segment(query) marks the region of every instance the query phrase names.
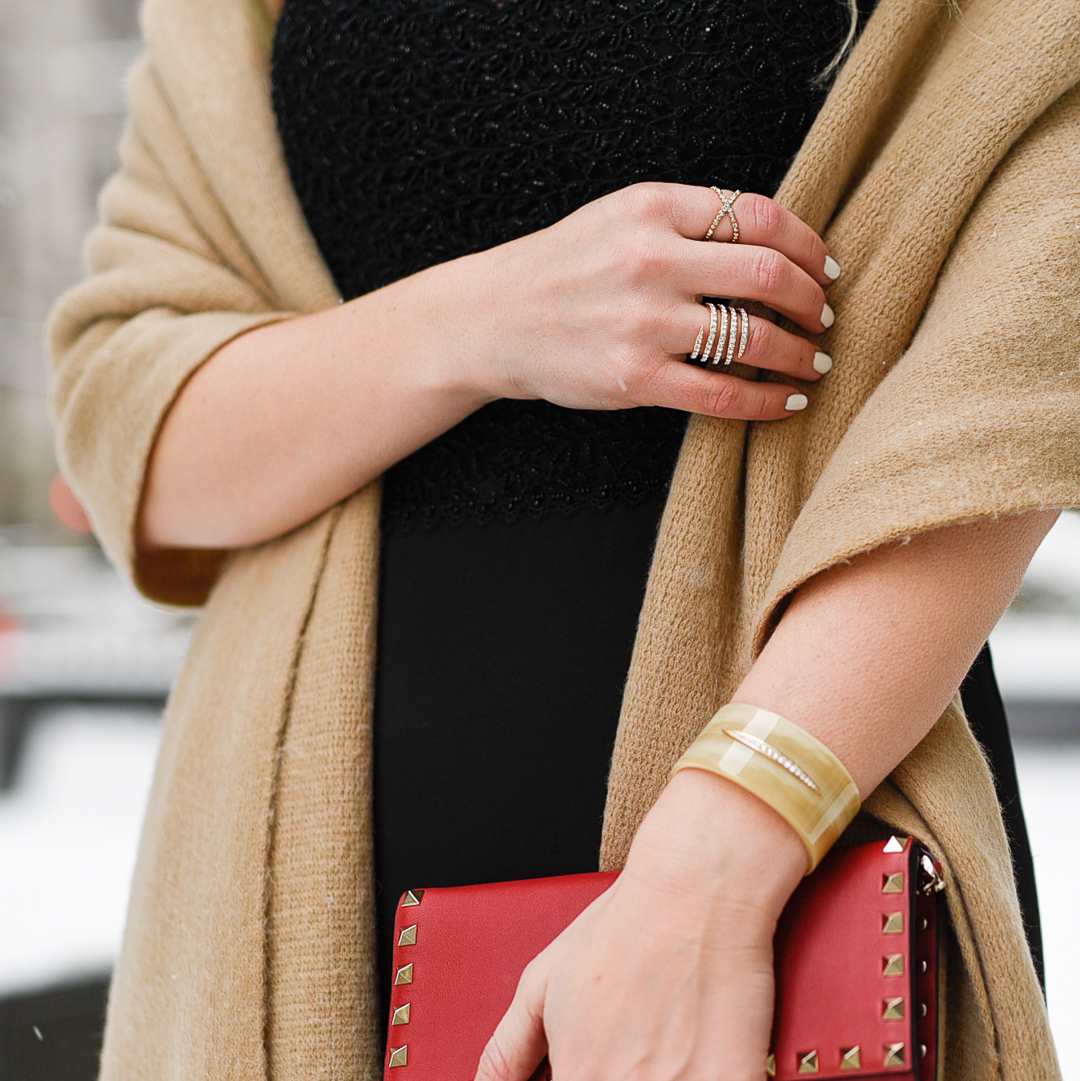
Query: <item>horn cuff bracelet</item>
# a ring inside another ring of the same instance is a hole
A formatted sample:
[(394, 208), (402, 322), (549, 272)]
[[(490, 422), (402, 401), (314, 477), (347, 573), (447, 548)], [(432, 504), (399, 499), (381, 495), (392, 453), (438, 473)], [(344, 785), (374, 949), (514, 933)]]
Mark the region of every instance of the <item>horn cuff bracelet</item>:
[(675, 765), (672, 774), (684, 768), (700, 768), (733, 781), (763, 801), (788, 822), (805, 845), (808, 858), (808, 875), (819, 863), (860, 809), (860, 797), (854, 780), (835, 754), (806, 730), (776, 714), (749, 704), (733, 703), (721, 708)]

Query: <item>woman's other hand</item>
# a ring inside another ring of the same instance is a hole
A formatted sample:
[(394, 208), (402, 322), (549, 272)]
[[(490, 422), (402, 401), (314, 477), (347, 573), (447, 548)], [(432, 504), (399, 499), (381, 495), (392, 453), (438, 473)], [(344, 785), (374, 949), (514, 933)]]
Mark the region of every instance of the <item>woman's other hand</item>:
[[(713, 190), (684, 185), (643, 182), (589, 203), (553, 226), (445, 267), (455, 275), (465, 273), (481, 291), (482, 302), (462, 312), (460, 330), (452, 339), (466, 344), (460, 359), (476, 384), (493, 397), (542, 398), (571, 408), (615, 409), (647, 405), (750, 420), (778, 419), (792, 414), (789, 400), (799, 389), (786, 383), (761, 383), (680, 362), (692, 351), (699, 329), (710, 321), (701, 296), (733, 297), (761, 302), (815, 335), (830, 327), (834, 316), (825, 299), (827, 250), (821, 238), (800, 218), (765, 196), (745, 192), (733, 205), (740, 224), (739, 243), (700, 242), (721, 205)], [(744, 363), (803, 381), (814, 381), (831, 368), (831, 360), (806, 338), (751, 316)], [(714, 241), (732, 237), (727, 216), (718, 225)]]
[(669, 784), (637, 833), (623, 875), (526, 968), (511, 1006), (484, 1052), (475, 1081), (527, 1081), (546, 1053), (558, 1081), (764, 1081), (774, 997), (772, 942), (777, 918), (806, 869), (806, 851), (790, 827), (763, 803), (729, 782), (698, 770), (683, 770)]
[[(772, 937), (776, 919), (806, 870), (806, 854), (794, 831), (764, 803), (721, 777), (689, 768), (676, 773), (640, 826), (621, 877), (530, 965), (481, 1062), (476, 1081), (525, 1081), (547, 1050), (558, 1081), (763, 1081), (772, 1010)], [(796, 590), (766, 645), (732, 698), (778, 712), (820, 739), (842, 759), (864, 797), (919, 743), (945, 709), (995, 624), (1016, 593), (1030, 559), (1057, 516), (1056, 510), (1037, 510), (932, 530), (862, 553), (815, 576)]]

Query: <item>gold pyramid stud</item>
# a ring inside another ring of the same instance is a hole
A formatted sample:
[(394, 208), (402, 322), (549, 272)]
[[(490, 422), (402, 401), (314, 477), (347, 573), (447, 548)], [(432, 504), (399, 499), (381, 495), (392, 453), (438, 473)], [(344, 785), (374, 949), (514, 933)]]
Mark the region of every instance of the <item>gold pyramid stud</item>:
[(394, 985), (412, 984), (413, 980), (413, 963), (408, 964), (400, 967), (396, 970)]
[(899, 934), (903, 933), (904, 927), (904, 920), (902, 912), (891, 913), (883, 914), (882, 919), (883, 929), (883, 933), (888, 934)]
[(414, 945), (417, 940), (417, 925), (414, 924), (403, 929), (399, 935), (398, 946)]
[(774, 1053), (770, 1053), (767, 1058), (766, 1065), (767, 1076), (772, 1077), (776, 1077), (776, 1058)]
[(886, 853), (896, 853), (903, 852), (905, 848), (906, 839), (893, 835), (885, 844), (883, 850)]
[(399, 1025), (410, 1023), (411, 1004), (407, 1003), (394, 1010), (391, 1021), (391, 1025)]
[(397, 1048), (391, 1048), (388, 1063), (389, 1067), (397, 1067), (407, 1065), (408, 1059), (408, 1046), (404, 1045)]
[(887, 874), (883, 876), (883, 880), (882, 893), (902, 893), (904, 889), (904, 872), (898, 872), (893, 874)]
[(883, 967), (882, 974), (885, 976), (902, 976), (904, 973), (904, 961), (903, 954), (899, 954), (886, 955), (883, 959)]
[(808, 1052), (798, 1054), (798, 1074), (815, 1074), (819, 1072), (819, 1068), (818, 1053), (816, 1049)]
[(419, 905), (425, 892), (422, 888), (417, 890), (407, 890), (401, 902), (401, 907), (409, 907)]
[(861, 1052), (859, 1044), (849, 1048), (841, 1048), (841, 1070), (851, 1070), (861, 1068)]
[(904, 1043), (899, 1043), (893, 1043), (884, 1045), (884, 1059), (883, 1066), (888, 1067), (905, 1066)]
[(883, 1001), (882, 1020), (902, 1020), (904, 1017), (904, 1001), (902, 997), (888, 998)]

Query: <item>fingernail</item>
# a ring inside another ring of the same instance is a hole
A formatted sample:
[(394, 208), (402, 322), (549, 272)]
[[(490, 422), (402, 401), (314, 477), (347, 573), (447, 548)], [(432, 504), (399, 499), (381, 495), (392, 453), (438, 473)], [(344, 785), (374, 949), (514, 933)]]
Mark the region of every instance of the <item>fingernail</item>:
[(825, 328), (831, 327), (835, 321), (835, 315), (832, 309), (828, 303), (826, 303), (823, 308), (821, 316), (821, 321)]
[(824, 267), (824, 272), (830, 279), (835, 280), (840, 276), (841, 269), (838, 263), (830, 256), (826, 256)]
[(825, 374), (832, 370), (833, 364), (832, 358), (827, 354), (823, 352), (816, 352), (813, 359), (813, 367), (815, 371), (821, 374)]
[(798, 411), (804, 409), (808, 403), (808, 398), (803, 394), (797, 393), (789, 396), (785, 403), (785, 408), (790, 411)]

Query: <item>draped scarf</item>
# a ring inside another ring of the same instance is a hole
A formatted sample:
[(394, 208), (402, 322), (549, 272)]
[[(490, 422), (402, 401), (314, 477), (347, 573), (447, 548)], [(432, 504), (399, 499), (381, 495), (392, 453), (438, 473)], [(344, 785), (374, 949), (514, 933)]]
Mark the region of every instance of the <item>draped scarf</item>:
[[(269, 97), (270, 19), (259, 0), (146, 0), (141, 16), (148, 50), (129, 76), (131, 118), (87, 248), (88, 278), (58, 301), (49, 329), (60, 458), (111, 559), (152, 599), (204, 606), (190, 653), (172, 696), (140, 848), (125, 936), (110, 995), (102, 1079), (203, 1078), (282, 1081), (380, 1076), (373, 934), (371, 723), (378, 546), (377, 483), (287, 535), (241, 552), (136, 551), (133, 530), (149, 455), (162, 418), (190, 375), (223, 344), (251, 328), (334, 305), (338, 295), (308, 231), (282, 158)], [(1041, 508), (1080, 506), (1080, 197), (1080, 6), (1055, 0), (880, 0), (776, 196), (820, 233), (845, 271), (829, 295), (840, 316), (822, 342), (837, 363), (804, 412), (776, 425), (692, 417), (665, 510), (629, 674), (611, 771), (601, 865), (616, 868), (675, 759), (744, 676), (794, 589), (817, 573), (881, 544), (941, 526)], [(943, 862), (951, 924), (943, 1076), (956, 1081), (1048, 1081), (1060, 1076), (1020, 919), (1004, 832), (986, 763), (955, 700), (929, 734), (866, 802), (863, 825), (918, 836)]]

